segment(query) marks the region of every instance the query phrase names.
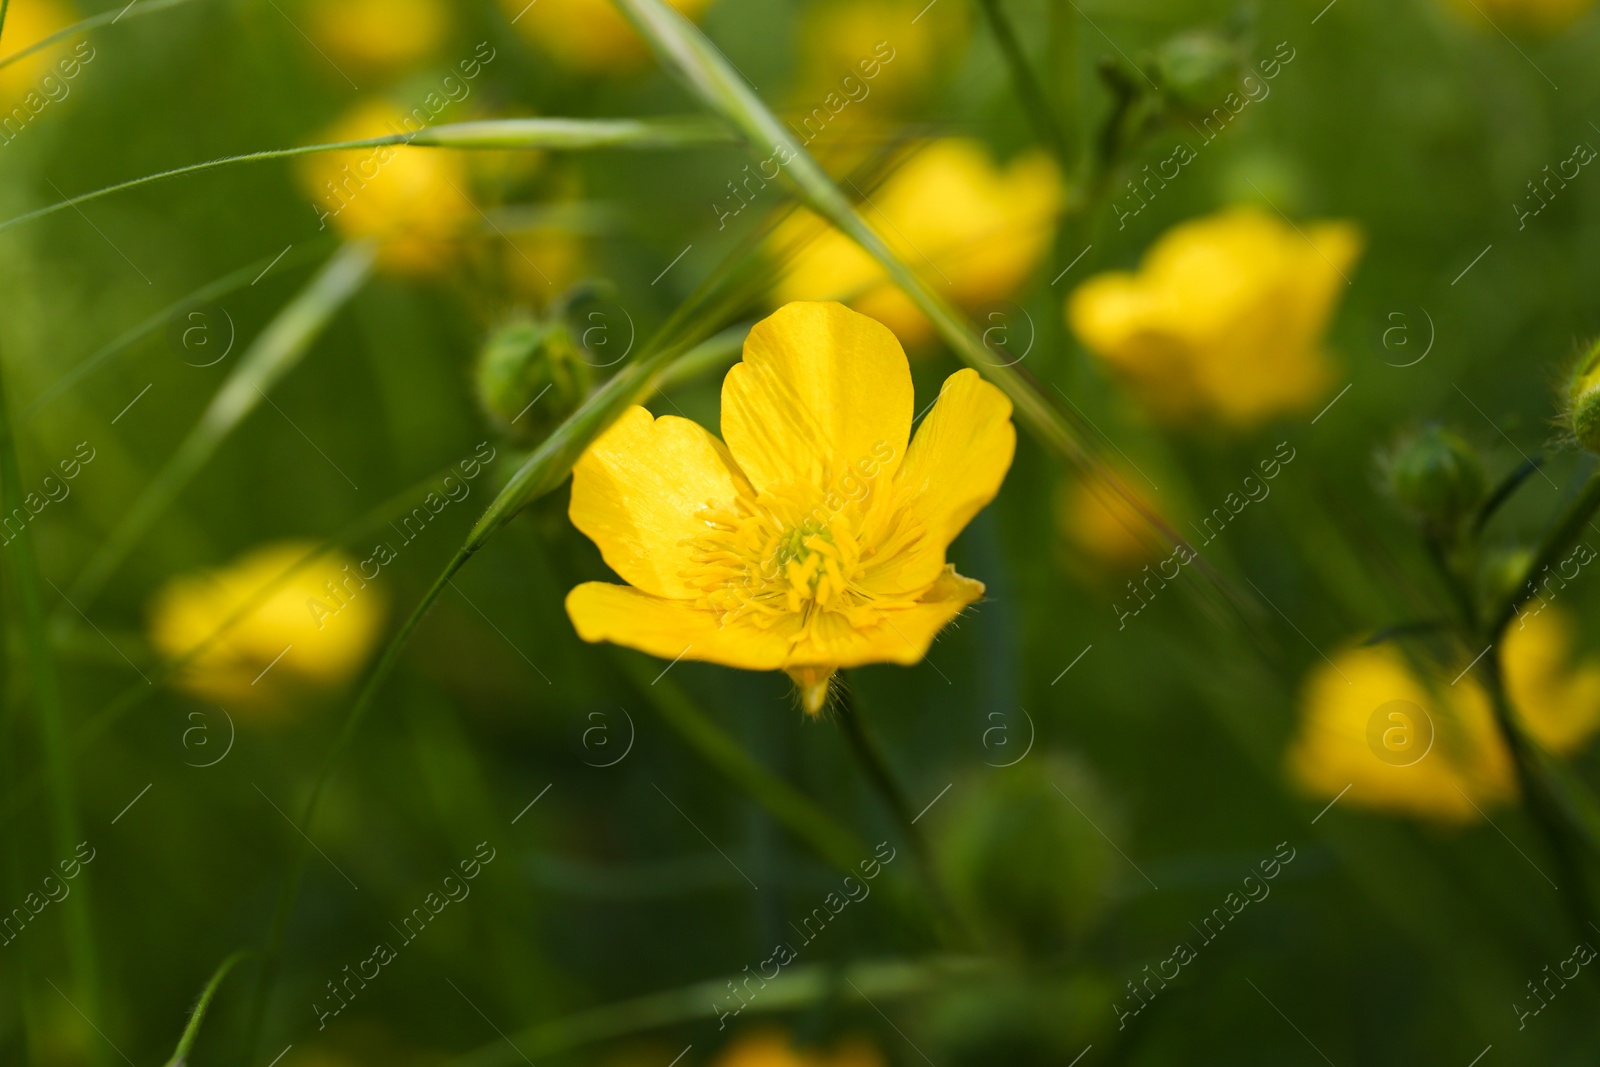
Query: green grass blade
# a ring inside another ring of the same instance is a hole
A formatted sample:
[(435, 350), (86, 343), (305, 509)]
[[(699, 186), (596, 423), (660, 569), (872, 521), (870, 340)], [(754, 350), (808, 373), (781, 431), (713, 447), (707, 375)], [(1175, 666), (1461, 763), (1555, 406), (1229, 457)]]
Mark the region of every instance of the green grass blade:
[[(458, 1067), (517, 1067), (527, 1057), (550, 1056), (583, 1046), (664, 1027), (718, 1017), (718, 1004), (735, 1006), (727, 978), (718, 978), (595, 1008), (529, 1027), (507, 1040), (501, 1039), (455, 1061)], [(953, 980), (979, 978), (994, 971), (993, 965), (955, 957), (924, 960), (863, 962), (841, 967), (825, 964), (794, 964), (761, 987), (760, 996), (749, 1001), (748, 1010), (757, 1014), (793, 1011), (834, 997), (853, 1003), (859, 996), (869, 1003), (932, 991)], [(743, 975), (732, 975), (735, 984)]]
[(0, 222), (0, 232), (120, 192), (187, 175), (230, 166), (329, 152), (396, 145), (493, 150), (519, 149), (562, 150), (627, 149), (651, 150), (728, 143), (733, 140), (726, 128), (692, 116), (685, 118), (579, 120), (558, 118), (486, 120), (432, 127), (418, 132), (261, 151), (217, 158), (136, 178), (62, 200)]
[(235, 428), (251, 413), (278, 381), (299, 363), (333, 315), (342, 307), (368, 277), (374, 261), (374, 246), (361, 242), (344, 245), (267, 326), (240, 359), (192, 431), (130, 509), (86, 567), (73, 589), (72, 603), (85, 611), (130, 551)]
[(562, 483), (583, 451), (631, 405), (639, 403), (655, 391), (667, 369), (679, 360), (690, 366), (711, 365), (728, 360), (740, 351), (749, 325), (729, 329), (691, 349), (682, 344), (662, 346), (614, 376), (590, 397), (564, 425), (549, 436), (517, 471), (474, 528), (467, 542), (467, 552), (474, 552), (521, 509)]
[(666, 678), (655, 678), (655, 669), (635, 653), (616, 652), (614, 657), (639, 691), (650, 701), (661, 718), (703, 759), (741, 789), (753, 797), (783, 825), (839, 870), (850, 874), (869, 851), (859, 839), (791, 785), (761, 765), (705, 713), (687, 694)]
[(695, 24), (660, 0), (618, 0), (618, 4), (644, 37), (701, 100), (740, 131), (752, 152), (765, 161), (782, 145), (793, 155), (783, 168), (810, 206), (874, 257), (917, 304), (960, 359), (1000, 387), (1013, 401), (1019, 420), (1051, 451), (1077, 468), (1097, 470), (1073, 425), (1016, 367), (1000, 366), (965, 317), (902, 262), (864, 221), (840, 189), (758, 97), (728, 61)]
[(203, 989), (173, 1054), (164, 1067), (184, 1067), (188, 1056), (198, 1036), (200, 1028), (211, 1002), (221, 984), (228, 974), (238, 963), (255, 954), (249, 950), (239, 950), (227, 957), (219, 966)]
[[(81, 839), (74, 790), (66, 750), (64, 713), (58, 677), (48, 637), (43, 604), (43, 576), (34, 551), (34, 527), (27, 523), (6, 546), (13, 576), (26, 656), (31, 677), (48, 786), (50, 846), (58, 856), (70, 856)], [(65, 901), (64, 925), (73, 978), (88, 1017), (98, 1016), (99, 980), (87, 887), (82, 886)], [(24, 507), (20, 469), (12, 423), (4, 387), (4, 372), (0, 369), (0, 504), (6, 515)]]
[[(290, 913), (310, 855), (309, 833), (331, 772), (354, 737), (378, 691), (394, 669), (413, 632), (458, 571), (500, 525), (537, 496), (530, 487), (560, 485), (579, 455), (624, 409), (617, 396), (644, 397), (679, 352), (675, 347), (660, 347), (658, 352), (620, 372), (552, 433), (490, 505), (489, 513), (503, 518), (486, 529), (483, 519), (386, 645), (379, 659), (368, 673), (316, 775), (299, 826), (304, 845), (297, 845), (275, 908), (265, 953), (266, 960), (251, 1015), (246, 1051), (253, 1054), (280, 959)], [(748, 327), (727, 331), (681, 354), (683, 360), (706, 361), (705, 348), (727, 352), (739, 346)], [(634, 382), (640, 392), (612, 387), (622, 377)], [(559, 438), (566, 443), (553, 445), (550, 440)], [(611, 412), (607, 420), (596, 412)], [(511, 500), (521, 500), (514, 509)]]
[[(118, 5), (103, 13), (79, 21), (45, 37), (18, 51), (0, 58), (0, 69), (19, 61), (77, 33), (120, 21), (124, 17), (137, 17), (154, 13), (189, 3), (194, 0), (145, 0), (144, 3)], [(2, 25), (6, 3), (0, 3), (0, 25)]]
[(196, 304), (211, 301), (245, 286), (260, 275), (265, 268), (279, 262), (286, 268), (307, 260), (328, 248), (326, 241), (302, 246), (301, 250), (280, 258), (264, 257), (202, 286), (131, 327), (79, 363), (39, 395), (24, 410), (21, 417), (23, 423), (31, 421), (43, 408), (76, 385), (105, 362), (154, 333), (179, 312)]

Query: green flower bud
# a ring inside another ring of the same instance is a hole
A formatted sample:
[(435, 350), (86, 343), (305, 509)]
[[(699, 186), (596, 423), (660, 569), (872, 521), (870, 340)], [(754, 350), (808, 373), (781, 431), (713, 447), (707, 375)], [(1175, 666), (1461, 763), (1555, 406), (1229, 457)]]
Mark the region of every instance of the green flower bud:
[(1590, 452), (1600, 453), (1600, 341), (1597, 341), (1575, 367), (1569, 385), (1567, 401), (1567, 416), (1570, 427), (1578, 442)]
[[(939, 847), (957, 901), (994, 937), (1019, 952), (1046, 954), (1062, 949), (1086, 932), (1106, 904), (1116, 857), (1090, 821), (1106, 828), (1116, 821), (1087, 771), (1070, 761), (1034, 753), (1012, 766), (986, 773), (959, 805), (952, 805)], [(1019, 714), (991, 728), (1014, 734), (1004, 746), (987, 745), (998, 756), (1023, 749), (1030, 724)]]
[(581, 404), (594, 380), (593, 368), (582, 357), (566, 325), (560, 321), (546, 322), (520, 316), (492, 333), (478, 356), (474, 383), (478, 400), (493, 426), (511, 442), (530, 447), (540, 442)]
[(1483, 567), (1482, 580), (1487, 602), (1496, 603), (1504, 601), (1519, 591), (1526, 584), (1529, 569), (1534, 561), (1534, 551), (1524, 545), (1496, 551), (1490, 554)]
[(1486, 491), (1486, 479), (1483, 465), (1475, 450), (1458, 435), (1437, 425), (1428, 425), (1402, 439), (1388, 456), (1385, 465), (1389, 487), (1400, 504), (1434, 533), (1449, 532), (1482, 502)]
[(1211, 31), (1198, 30), (1185, 33), (1167, 40), (1156, 49), (1152, 65), (1152, 77), (1179, 110), (1196, 114), (1205, 114), (1222, 105), (1229, 93), (1238, 93), (1243, 62), (1237, 42)]

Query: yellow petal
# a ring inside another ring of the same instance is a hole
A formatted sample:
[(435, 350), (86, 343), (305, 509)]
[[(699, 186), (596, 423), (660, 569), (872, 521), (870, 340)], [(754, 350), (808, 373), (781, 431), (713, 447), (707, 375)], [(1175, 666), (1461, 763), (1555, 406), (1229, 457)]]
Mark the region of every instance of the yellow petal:
[(707, 504), (728, 504), (751, 490), (719, 441), (695, 422), (674, 416), (655, 418), (644, 407), (632, 407), (585, 452), (574, 468), (569, 514), (574, 525), (596, 543), (608, 565), (628, 583), (656, 596), (687, 600), (700, 592), (682, 576), (693, 567), (693, 540), (708, 531), (701, 511)]
[(721, 421), (723, 437), (740, 468), (758, 490), (769, 491), (785, 486), (806, 486), (827, 492), (849, 471), (867, 466), (891, 476), (903, 458), (912, 420), (913, 396), (909, 365), (898, 341), (886, 327), (837, 303), (789, 303), (753, 327), (745, 343), (743, 361), (732, 367), (723, 384)]
[(915, 591), (938, 578), (945, 565), (945, 550), (973, 517), (996, 496), (1014, 456), (1016, 436), (1011, 420), (1012, 404), (1004, 394), (969, 367), (948, 377), (934, 406), (920, 426), (895, 481), (896, 500), (906, 500), (913, 520), (924, 529), (921, 537), (909, 550), (895, 553), (868, 569), (863, 584), (875, 592), (887, 594)]
[(1508, 632), (1503, 648), (1506, 682), (1511, 700), (1530, 733), (1543, 745), (1562, 755), (1576, 751), (1600, 729), (1600, 667), (1591, 662), (1576, 667), (1570, 662), (1575, 628), (1572, 616), (1553, 607), (1528, 610)]
[(870, 609), (867, 615), (852, 621), (832, 611), (819, 615), (796, 643), (783, 666), (792, 673), (807, 668), (838, 668), (885, 662), (909, 665), (922, 661), (938, 632), (985, 592), (983, 584), (959, 575), (948, 565), (921, 599), (906, 607)]
[(590, 581), (574, 588), (566, 597), (566, 609), (580, 637), (589, 642), (610, 641), (668, 660), (684, 659), (711, 662), (747, 670), (771, 670), (783, 666), (791, 640), (781, 632), (761, 629), (745, 622), (720, 623), (718, 615), (684, 601), (651, 596), (631, 587)]
[(1301, 729), (1287, 756), (1288, 769), (1303, 789), (1320, 798), (1332, 799), (1348, 788), (1347, 803), (1455, 822), (1471, 822), (1480, 818), (1480, 809), (1513, 795), (1509, 762), (1496, 734), (1486, 694), (1467, 678), (1456, 687), (1424, 685), (1401, 652), (1390, 646), (1346, 650), (1335, 655), (1333, 662), (1315, 670), (1305, 686)]

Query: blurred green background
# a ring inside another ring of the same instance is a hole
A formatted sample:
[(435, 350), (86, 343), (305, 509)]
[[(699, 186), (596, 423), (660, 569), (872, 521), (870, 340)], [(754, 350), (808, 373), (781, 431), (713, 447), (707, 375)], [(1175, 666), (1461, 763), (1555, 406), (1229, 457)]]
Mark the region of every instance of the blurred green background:
[[(1489, 530), (1491, 545), (1533, 540), (1590, 467), (1555, 426), (1562, 373), (1600, 323), (1600, 180), (1586, 170), (1521, 229), (1515, 208), (1543, 169), (1600, 140), (1597, 18), (1539, 34), (1436, 0), (1232, 3), (1009, 0), (1003, 7), (1079, 161), (1113, 106), (1099, 63), (1144, 68), (1164, 41), (1196, 29), (1232, 37), (1252, 63), (1286, 41), (1296, 57), (1255, 104), (1124, 229), (1104, 197), (1067, 220), (1006, 307), (1035, 340), (1023, 364), (1051, 396), (1069, 395), (1110, 467), (1146, 471), (1175, 522), (1210, 509), (1283, 440), (1298, 457), (1205, 557), (1227, 586), (1260, 594), (1243, 608), (1196, 572), (1119, 630), (1122, 575), (1085, 557), (1061, 525), (1059, 502), (1075, 481), (1025, 434), (1003, 492), (954, 545), (952, 561), (989, 591), (919, 666), (852, 670), (848, 683), (914, 805), (955, 894), (981, 915), (994, 949), (953, 961), (928, 926), (908, 859), (799, 956), (811, 985), (763, 995), (721, 1028), (713, 1008), (843, 877), (716, 770), (659, 714), (662, 700), (684, 699), (866, 843), (909, 848), (831, 719), (801, 715), (787, 680), (684, 661), (652, 687), (664, 663), (576, 638), (561, 601), (576, 582), (609, 576), (596, 550), (567, 521), (565, 487), (526, 510), (474, 558), (428, 616), (332, 772), (258, 1038), (250, 1037), (262, 961), (247, 959), (223, 983), (190, 1058), (196, 1064), (702, 1064), (756, 1026), (778, 1026), (801, 1044), (856, 1034), (890, 1064), (1461, 1064), (1593, 1062), (1597, 990), (1586, 973), (1519, 1029), (1528, 983), (1571, 954), (1573, 939), (1536, 823), (1514, 805), (1451, 828), (1302, 794), (1283, 772), (1302, 680), (1332, 650), (1385, 626), (1441, 614), (1445, 598), (1413, 529), (1384, 496), (1373, 455), (1410, 425), (1441, 419), (1482, 450), (1494, 481), (1534, 454), (1548, 459)], [(165, 683), (147, 625), (153, 597), (172, 577), (224, 564), (265, 543), (341, 538), (350, 559), (366, 558), (396, 494), (410, 506), (485, 441), (496, 459), (375, 581), (384, 638), (422, 595), (526, 451), (487, 416), (474, 393), (474, 359), (492, 331), (582, 278), (610, 282), (596, 300), (617, 342), (649, 336), (769, 214), (720, 229), (714, 208), (748, 157), (728, 145), (467, 160), (487, 223), (432, 271), (375, 270), (143, 535), (92, 605), (65, 600), (84, 569), (190, 432), (244, 351), (336, 248), (291, 160), (222, 167), (121, 193), (0, 231), (0, 365), (26, 493), (86, 441), (96, 457), (31, 524), (60, 695), (61, 766), (52, 771), (14, 544), (5, 547), (4, 907), (19, 905), (60, 862), (60, 779), (95, 858), (0, 954), (0, 1062), (164, 1063), (201, 988), (226, 955), (267, 944), (279, 893), (305, 843), (295, 825), (347, 714), (358, 672), (296, 694), (288, 708), (250, 714)], [(312, 32), (322, 14), (290, 0), (192, 0), (76, 33), (95, 52), (70, 87), (0, 148), (0, 218), (138, 176), (220, 156), (313, 143), (363, 99), (420, 100), (484, 41), (496, 54), (441, 122), (481, 117), (689, 114), (695, 101), (645, 53), (582, 70), (513, 27), (516, 6), (457, 0), (416, 55), (361, 65)], [(1353, 220), (1367, 243), (1329, 334), (1340, 402), (1245, 431), (1165, 428), (1148, 419), (1066, 328), (1061, 303), (1092, 272), (1128, 268), (1174, 223), (1265, 198), (1289, 217)], [(925, 74), (838, 142), (837, 172), (879, 177), (895, 137), (962, 135), (1007, 160), (1040, 142), (980, 6), (937, 0)], [(781, 116), (809, 110), (819, 41), (856, 5), (719, 0), (699, 22)], [(496, 858), (322, 1030), (315, 1004), (483, 841)], [(1295, 859), (1134, 1021), (1113, 1007), (1283, 842)], [(719, 371), (650, 403), (716, 427)], [(197, 306), (231, 355), (204, 367), (173, 326)], [(920, 410), (958, 362), (932, 340), (913, 359)], [(1172, 130), (1131, 146), (1114, 183), (1171, 153)], [(154, 328), (91, 366), (84, 361), (153, 315)], [(362, 33), (415, 31), (403, 4)], [(71, 949), (73, 915), (93, 947), (93, 978)], [(189, 294), (238, 270), (244, 281), (191, 307)], [(1594, 599), (1579, 585), (1562, 606), (1591, 623)], [(770, 306), (757, 296), (712, 326), (751, 320)], [(1600, 771), (1586, 750), (1572, 764), (1590, 782)], [(0, 58), (25, 44), (5, 23)]]

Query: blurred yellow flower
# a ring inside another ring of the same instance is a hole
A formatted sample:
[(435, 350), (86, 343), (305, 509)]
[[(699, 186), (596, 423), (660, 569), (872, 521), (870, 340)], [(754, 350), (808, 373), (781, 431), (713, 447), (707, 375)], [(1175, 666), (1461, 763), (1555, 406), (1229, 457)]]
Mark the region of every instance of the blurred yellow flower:
[[(58, 0), (11, 0), (0, 34), (0, 59), (11, 55), (72, 24), (78, 17), (73, 9)], [(61, 43), (41, 50), (24, 59), (0, 68), (0, 112), (7, 111), (31, 90), (38, 90), (42, 79), (55, 71), (57, 61), (72, 45), (71, 39), (64, 39)]]
[[(1311, 794), (1330, 799), (1349, 787), (1346, 802), (1451, 822), (1475, 821), (1485, 805), (1514, 799), (1516, 788), (1512, 766), (1494, 722), (1488, 694), (1470, 673), (1451, 685), (1447, 679), (1423, 676), (1393, 643), (1344, 651), (1309, 677), (1301, 699), (1303, 715), (1299, 733), (1286, 755), (1290, 775)], [(1572, 620), (1553, 608), (1510, 628), (1502, 650), (1508, 694), (1529, 736), (1560, 755), (1574, 752), (1600, 729), (1600, 663), (1571, 664)]]
[[(646, 45), (611, 0), (507, 0), (502, 0), (502, 8), (525, 38), (565, 66), (580, 71), (601, 72), (638, 67), (649, 54)], [(698, 19), (712, 0), (665, 0), (668, 4), (690, 18)]]
[(826, 0), (805, 7), (800, 28), (800, 70), (796, 92), (797, 102), (806, 108), (820, 102), (829, 91), (853, 95), (845, 77), (867, 86), (868, 92), (855, 103), (880, 112), (921, 96), (929, 88), (944, 62), (965, 41), (968, 21), (965, 5), (938, 5), (930, 10), (925, 0)]
[[(323, 221), (345, 238), (374, 238), (380, 242), (379, 263), (386, 268), (405, 274), (432, 274), (450, 265), (462, 234), (480, 221), (477, 211), (468, 197), (468, 171), (459, 154), (448, 150), (390, 145), (371, 149), (319, 153), (303, 157), (298, 168), (302, 186), (315, 201)], [(408, 114), (386, 100), (368, 100), (322, 135), (324, 141), (341, 142), (409, 132)]]
[(152, 645), (165, 658), (176, 661), (195, 651), (194, 658), (182, 667), (174, 683), (190, 694), (237, 709), (267, 714), (283, 711), (286, 699), (305, 689), (336, 686), (360, 668), (380, 630), (384, 613), (381, 596), (360, 573), (361, 564), (335, 551), (300, 564), (317, 547), (311, 542), (270, 543), (250, 551), (227, 566), (175, 578), (156, 594), (149, 609), (149, 632)]
[[(1081, 479), (1063, 486), (1057, 497), (1056, 513), (1058, 528), (1071, 546), (1070, 558), (1077, 559), (1087, 556), (1101, 569), (1107, 566), (1118, 572), (1135, 570), (1162, 554), (1162, 546), (1145, 516), (1124, 497), (1105, 485)], [(1132, 487), (1137, 476), (1130, 477), (1119, 471), (1118, 480), (1136, 499), (1152, 510), (1157, 510), (1146, 496)]]
[(761, 1030), (741, 1037), (728, 1045), (715, 1060), (715, 1067), (885, 1067), (886, 1061), (876, 1048), (863, 1039), (848, 1039), (836, 1045), (831, 1052), (815, 1049), (801, 1049), (792, 1044), (786, 1035), (777, 1030)]
[(312, 40), (333, 62), (377, 74), (395, 74), (432, 56), (440, 48), (449, 30), (448, 10), (443, 0), (317, 0), (309, 6), (307, 27)]
[(1083, 344), (1129, 384), (1157, 417), (1177, 423), (1211, 420), (1231, 425), (1251, 426), (1281, 414), (1304, 410), (1322, 397), (1331, 379), (1331, 366), (1319, 345), (1362, 244), (1358, 229), (1346, 222), (1309, 223), (1298, 229), (1255, 208), (1238, 208), (1176, 226), (1149, 248), (1137, 273), (1111, 272), (1090, 278), (1067, 298), (1067, 319)]
[(941, 629), (983, 594), (983, 584), (960, 576), (944, 561), (948, 544), (998, 491), (1014, 454), (1010, 400), (968, 368), (951, 375), (908, 448), (914, 403), (909, 365), (898, 341), (883, 325), (836, 303), (793, 303), (756, 324), (722, 387), (722, 442), (694, 422), (633, 407), (585, 453), (574, 470), (569, 516), (628, 585), (588, 582), (569, 593), (566, 608), (581, 638), (614, 642), (669, 659), (689, 658), (753, 670), (783, 669), (797, 682), (807, 712), (820, 712), (836, 669), (876, 662), (917, 663)]
[(1551, 32), (1565, 28), (1575, 22), (1594, 6), (1595, 0), (1451, 0), (1451, 6), (1470, 22), (1475, 22), (1488, 31), (1492, 26), (1516, 30), (1529, 30), (1537, 32)]
[[(865, 218), (900, 258), (946, 297), (967, 310), (1011, 296), (1029, 275), (1051, 241), (1062, 193), (1056, 165), (1040, 152), (1018, 157), (1003, 169), (996, 167), (985, 148), (975, 141), (951, 138), (931, 142), (896, 171), (863, 207)], [(880, 264), (848, 237), (823, 225), (810, 211), (796, 211), (778, 227), (773, 239), (774, 248), (799, 248), (785, 264), (774, 291), (776, 301), (840, 300), (885, 324), (907, 343), (917, 344), (931, 337), (931, 325), (907, 294), (891, 282)]]

